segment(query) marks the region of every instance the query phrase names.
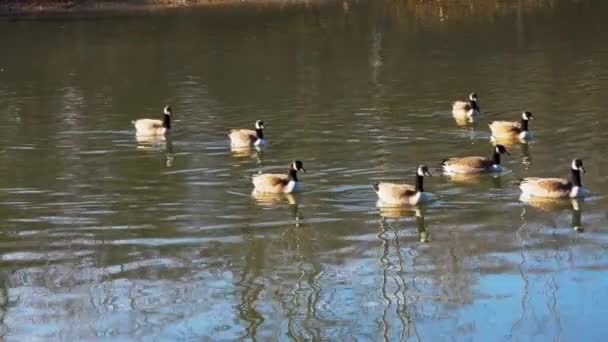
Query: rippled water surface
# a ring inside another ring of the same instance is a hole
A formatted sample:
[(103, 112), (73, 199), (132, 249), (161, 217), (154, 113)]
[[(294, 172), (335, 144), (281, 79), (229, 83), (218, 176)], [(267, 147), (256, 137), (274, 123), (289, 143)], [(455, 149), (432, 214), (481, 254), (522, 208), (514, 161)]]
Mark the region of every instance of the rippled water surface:
[[(605, 24), (608, 2), (584, 1), (522, 1), (490, 7), (429, 5), (394, 1), (282, 10), (178, 11), (135, 15), (0, 21), (0, 109), (0, 340), (358, 340), (539, 340), (594, 341), (606, 337), (608, 218), (607, 136), (608, 39)], [(445, 157), (490, 154), (488, 122), (495, 119), (517, 119), (523, 109), (532, 111), (538, 119), (530, 124), (536, 138), (528, 145), (513, 145), (503, 163), (508, 170), (503, 176), (456, 179), (443, 177), (437, 165)], [(521, 203), (516, 181), (523, 176), (567, 176), (571, 158), (583, 158), (587, 171), (582, 180), (590, 192), (583, 202)], [(415, 167), (427, 163), (434, 175), (424, 185), (436, 200), (424, 207), (380, 212), (370, 184), (381, 179), (412, 182)], [(250, 177), (259, 172), (284, 172), (293, 159), (302, 159), (309, 172), (301, 177), (307, 191), (293, 196), (252, 198)], [(140, 117), (157, 117), (166, 102), (174, 107), (174, 131), (166, 141), (137, 141), (130, 121)], [(225, 134), (230, 128), (251, 127), (255, 119), (265, 120), (268, 146), (261, 152), (232, 153)], [(451, 101), (465, 97), (476, 90), (485, 116), (477, 127), (458, 127), (450, 115)]]

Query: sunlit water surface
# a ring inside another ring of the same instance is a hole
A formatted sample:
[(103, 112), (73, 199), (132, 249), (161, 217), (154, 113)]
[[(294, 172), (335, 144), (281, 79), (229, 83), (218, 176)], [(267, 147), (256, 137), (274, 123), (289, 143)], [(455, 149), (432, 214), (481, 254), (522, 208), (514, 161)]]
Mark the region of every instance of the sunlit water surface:
[[(504, 8), (453, 7), (444, 9), (377, 2), (294, 10), (192, 11), (78, 18), (0, 21), (0, 109), (0, 341), (58, 340), (419, 340), (601, 340), (608, 332), (605, 320), (608, 304), (607, 166), (608, 50), (605, 20), (608, 4), (601, 1), (523, 1)], [(529, 145), (510, 145), (511, 155), (504, 158), (505, 175), (450, 180), (437, 167), (444, 157), (490, 154), (488, 122), (495, 119), (517, 119), (523, 109), (532, 111), (538, 119), (530, 124), (535, 138)], [(525, 175), (567, 176), (571, 158), (582, 157), (588, 170), (582, 181), (591, 193), (580, 203), (521, 203), (516, 181)], [(370, 184), (380, 180), (412, 181), (416, 165), (426, 163), (434, 175), (425, 184), (436, 200), (423, 208), (379, 212)], [(252, 198), (250, 177), (259, 172), (284, 172), (293, 159), (301, 159), (309, 172), (301, 177), (307, 191), (292, 197)], [(167, 141), (137, 141), (130, 121), (140, 117), (158, 117), (164, 104), (171, 104), (175, 113), (174, 130)], [(231, 153), (226, 133), (231, 128), (250, 128), (256, 118), (265, 120), (268, 145), (262, 152)], [(485, 118), (475, 127), (458, 127), (450, 115), (451, 100), (465, 98), (470, 91), (477, 91)]]

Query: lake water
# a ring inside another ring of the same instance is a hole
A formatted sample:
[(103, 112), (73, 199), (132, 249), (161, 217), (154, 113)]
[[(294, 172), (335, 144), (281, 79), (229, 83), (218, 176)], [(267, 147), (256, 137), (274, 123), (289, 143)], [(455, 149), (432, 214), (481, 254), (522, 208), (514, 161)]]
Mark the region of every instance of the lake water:
[[(486, 2), (485, 6), (453, 4), (444, 8), (412, 2), (361, 2), (303, 9), (192, 10), (106, 16), (74, 16), (0, 21), (0, 109), (0, 341), (250, 340), (441, 340), (600, 341), (607, 335), (608, 279), (608, 162), (605, 156), (608, 139), (608, 54), (607, 1), (552, 1)], [(490, 154), (488, 123), (496, 119), (518, 119), (522, 110), (531, 110), (537, 119), (530, 124), (535, 138), (529, 145), (510, 145), (511, 155), (504, 157), (505, 175), (450, 180), (437, 167), (444, 157)], [(526, 176), (568, 176), (570, 159), (582, 157), (587, 170), (582, 182), (591, 192), (579, 203), (529, 204), (520, 201), (516, 180)], [(415, 167), (427, 163), (433, 174), (424, 185), (436, 200), (423, 207), (381, 213), (370, 184), (381, 179), (412, 183)], [(250, 177), (259, 172), (284, 172), (293, 159), (301, 159), (309, 172), (301, 177), (307, 191), (292, 197), (253, 198)], [(175, 128), (167, 141), (137, 141), (130, 121), (142, 117), (159, 117), (164, 104), (172, 104)], [(231, 128), (251, 128), (256, 118), (265, 120), (268, 145), (262, 152), (231, 153), (226, 133)], [(471, 90), (477, 92), (485, 116), (477, 127), (458, 127), (450, 115), (451, 101), (465, 98)]]

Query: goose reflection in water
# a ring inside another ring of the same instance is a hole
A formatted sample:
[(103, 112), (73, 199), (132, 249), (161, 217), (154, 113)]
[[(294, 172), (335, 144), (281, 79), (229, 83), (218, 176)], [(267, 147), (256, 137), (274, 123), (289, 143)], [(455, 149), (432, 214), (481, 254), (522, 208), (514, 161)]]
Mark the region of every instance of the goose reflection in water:
[(487, 134), (486, 132), (478, 129), (478, 125), (475, 123), (471, 123), (467, 121), (459, 121), (457, 118), (456, 122), (458, 131), (458, 135), (464, 138), (468, 138), (471, 144), (475, 144), (478, 140), (485, 140), (483, 137)]
[(273, 206), (284, 203), (287, 203), (291, 205), (298, 205), (297, 199), (294, 194), (290, 193), (265, 193), (254, 191), (253, 190), (252, 195), (256, 200), (258, 204), (265, 206)]
[(531, 140), (527, 140), (521, 139), (517, 137), (500, 137), (498, 138), (494, 136), (491, 136), (490, 141), (493, 145), (499, 144), (503, 145), (508, 148), (510, 149), (514, 147), (515, 145), (519, 145), (523, 146), (528, 145)]
[[(584, 228), (582, 222), (582, 214), (583, 200), (578, 198), (572, 199), (557, 199), (533, 197), (533, 196), (520, 195), (520, 200), (530, 206), (545, 212), (553, 213), (563, 211), (569, 209), (571, 210), (571, 227), (577, 232), (583, 232)], [(526, 212), (526, 208), (524, 208), (521, 216), (525, 216)]]
[(255, 147), (246, 147), (242, 148), (231, 148), (231, 152), (234, 158), (254, 158), (259, 159), (261, 158), (263, 154), (263, 150), (261, 148)]
[(301, 213), (299, 209), (298, 199), (296, 194), (288, 193), (261, 193), (253, 190), (252, 195), (255, 199), (257, 204), (266, 207), (279, 207), (283, 204), (288, 204), (295, 222), (296, 228), (301, 226), (302, 217)]
[(244, 148), (231, 148), (231, 152), (233, 157), (237, 159), (254, 159), (258, 167), (262, 167), (263, 155), (263, 150), (258, 147), (246, 147)]
[(524, 164), (525, 169), (527, 169), (531, 166), (532, 162), (532, 158), (530, 152), (530, 145), (526, 143), (527, 144), (521, 144), (522, 162), (523, 166)]
[(458, 184), (467, 185), (474, 185), (484, 183), (489, 183), (490, 187), (498, 189), (503, 188), (503, 180), (500, 174), (451, 174), (445, 175), (449, 180), (450, 182)]
[(386, 221), (389, 219), (399, 219), (399, 218), (415, 216), (416, 220), (417, 230), (419, 241), (425, 243), (430, 241), (430, 234), (427, 229), (425, 221), (424, 212), (424, 207), (380, 207), (381, 223), (381, 227), (383, 234), (386, 230), (386, 225), (391, 225)]
[(143, 150), (147, 151), (160, 152), (165, 152), (165, 163), (166, 167), (172, 167), (175, 159), (175, 155), (173, 151), (173, 146), (172, 142), (170, 138), (163, 135), (142, 136), (136, 135), (136, 139), (138, 144), (137, 148)]

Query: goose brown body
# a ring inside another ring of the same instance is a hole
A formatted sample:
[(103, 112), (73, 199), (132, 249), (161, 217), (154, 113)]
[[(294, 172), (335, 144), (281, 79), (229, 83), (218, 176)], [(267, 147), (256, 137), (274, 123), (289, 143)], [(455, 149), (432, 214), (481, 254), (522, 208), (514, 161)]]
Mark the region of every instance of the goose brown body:
[(520, 122), (504, 121), (494, 121), (489, 124), (490, 129), (493, 135), (499, 137), (509, 137), (515, 135), (519, 135), (522, 131)]
[(168, 129), (163, 126), (163, 121), (155, 119), (139, 119), (134, 122), (135, 127), (138, 135), (150, 136), (157, 135), (164, 135)]
[(377, 186), (377, 194), (380, 202), (384, 204), (399, 205), (403, 205), (414, 204), (418, 203), (417, 192), (414, 186), (408, 184), (386, 183), (379, 183)]
[(444, 168), (448, 169), (455, 173), (477, 173), (484, 172), (490, 169), (494, 164), (492, 160), (488, 158), (479, 156), (469, 156), (471, 157), (449, 158), (443, 162)]
[(236, 147), (249, 147), (253, 145), (257, 139), (256, 131), (247, 129), (234, 129), (229, 132), (229, 137), (231, 141), (231, 146)]
[(253, 177), (252, 181), (256, 191), (264, 193), (284, 193), (289, 183), (289, 176), (285, 174), (262, 174)]
[(569, 180), (562, 178), (550, 178), (528, 177), (523, 180), (520, 184), (520, 188), (524, 192), (538, 197), (553, 198), (557, 198), (568, 197), (574, 185)]

